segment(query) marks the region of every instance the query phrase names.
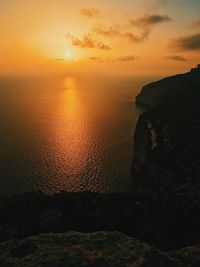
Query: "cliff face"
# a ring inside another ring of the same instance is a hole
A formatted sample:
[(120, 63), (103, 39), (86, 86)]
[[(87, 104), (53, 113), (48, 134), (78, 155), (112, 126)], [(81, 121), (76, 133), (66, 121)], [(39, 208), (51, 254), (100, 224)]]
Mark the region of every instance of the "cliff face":
[(134, 141), (135, 145), (134, 149), (133, 168), (134, 172), (135, 184), (138, 189), (157, 188), (163, 187), (168, 188), (180, 186), (188, 188), (192, 185), (195, 190), (199, 189), (200, 179), (200, 138), (199, 134), (200, 130), (200, 80), (197, 88), (196, 82), (194, 87), (190, 83), (190, 90), (185, 93), (178, 96), (157, 107), (150, 110), (140, 116), (136, 129), (134, 137)]
[(153, 107), (165, 102), (170, 99), (190, 90), (191, 89), (198, 88), (200, 83), (200, 69), (194, 69), (189, 72), (184, 74), (181, 74), (166, 78), (156, 82), (151, 83), (143, 87), (140, 94), (136, 97), (136, 104), (140, 104), (150, 106), (148, 107)]

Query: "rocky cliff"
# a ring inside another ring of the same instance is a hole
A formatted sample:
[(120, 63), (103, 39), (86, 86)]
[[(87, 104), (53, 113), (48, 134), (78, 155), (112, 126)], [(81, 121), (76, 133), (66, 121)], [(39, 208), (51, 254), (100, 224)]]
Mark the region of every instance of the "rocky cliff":
[(165, 78), (159, 81), (151, 83), (143, 87), (140, 94), (136, 97), (136, 104), (140, 104), (150, 106), (148, 107), (153, 107), (157, 105), (161, 104), (174, 97), (178, 96), (183, 93), (186, 92), (190, 91), (191, 89), (198, 88), (200, 83), (200, 68), (195, 68), (190, 71), (190, 72), (183, 74), (176, 75), (171, 77)]
[[(138, 189), (143, 190), (149, 188), (166, 188), (181, 187), (186, 189), (192, 186), (194, 190), (199, 190), (200, 186), (200, 139), (199, 135), (200, 129), (200, 82), (197, 84), (195, 79), (194, 84), (190, 84), (190, 89), (176, 97), (167, 101), (163, 104), (151, 109), (140, 116), (137, 125), (134, 137), (134, 141), (135, 145), (134, 150), (133, 166), (135, 185)], [(190, 77), (190, 73), (183, 77)], [(172, 81), (169, 78), (169, 87)], [(200, 78), (200, 73), (198, 73), (198, 77)], [(156, 86), (154, 90), (158, 90)], [(186, 84), (189, 84), (189, 80)]]

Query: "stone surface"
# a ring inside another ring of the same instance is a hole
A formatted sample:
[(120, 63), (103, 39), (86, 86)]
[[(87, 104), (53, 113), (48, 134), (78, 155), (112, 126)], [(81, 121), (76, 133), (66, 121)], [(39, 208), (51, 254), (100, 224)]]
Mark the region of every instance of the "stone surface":
[(181, 266), (177, 260), (133, 238), (131, 238), (117, 232), (102, 232), (85, 234), (74, 232), (68, 232), (70, 233), (40, 235), (23, 240), (11, 240), (0, 244), (0, 266), (5, 267), (63, 267), (80, 267), (84, 266), (99, 267), (148, 267), (176, 267)]
[(178, 260), (182, 267), (199, 267), (200, 265), (200, 245), (195, 245), (197, 246), (187, 247), (182, 249), (178, 251), (174, 251), (169, 253), (169, 256)]

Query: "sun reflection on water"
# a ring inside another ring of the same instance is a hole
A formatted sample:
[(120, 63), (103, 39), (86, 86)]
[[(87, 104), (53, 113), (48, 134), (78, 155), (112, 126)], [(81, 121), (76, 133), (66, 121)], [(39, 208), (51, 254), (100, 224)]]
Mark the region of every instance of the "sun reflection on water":
[(58, 124), (62, 125), (62, 126), (57, 133), (58, 147), (59, 145), (58, 153), (61, 153), (63, 158), (65, 159), (66, 171), (69, 176), (80, 176), (87, 168), (88, 159), (90, 154), (92, 145), (91, 138), (91, 130), (89, 129), (89, 125), (86, 107), (84, 105), (84, 101), (81, 100), (81, 96), (78, 90), (77, 84), (75, 79), (71, 77), (67, 77), (64, 81), (64, 89), (67, 89), (62, 91), (62, 101), (60, 101), (60, 109), (61, 117), (60, 115), (61, 122)]

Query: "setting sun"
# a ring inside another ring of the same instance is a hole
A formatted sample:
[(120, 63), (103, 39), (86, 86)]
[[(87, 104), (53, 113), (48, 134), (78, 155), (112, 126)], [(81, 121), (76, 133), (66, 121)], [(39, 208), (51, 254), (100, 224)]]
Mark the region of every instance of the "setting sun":
[(67, 50), (65, 53), (65, 58), (68, 60), (72, 58), (72, 54), (71, 51)]

